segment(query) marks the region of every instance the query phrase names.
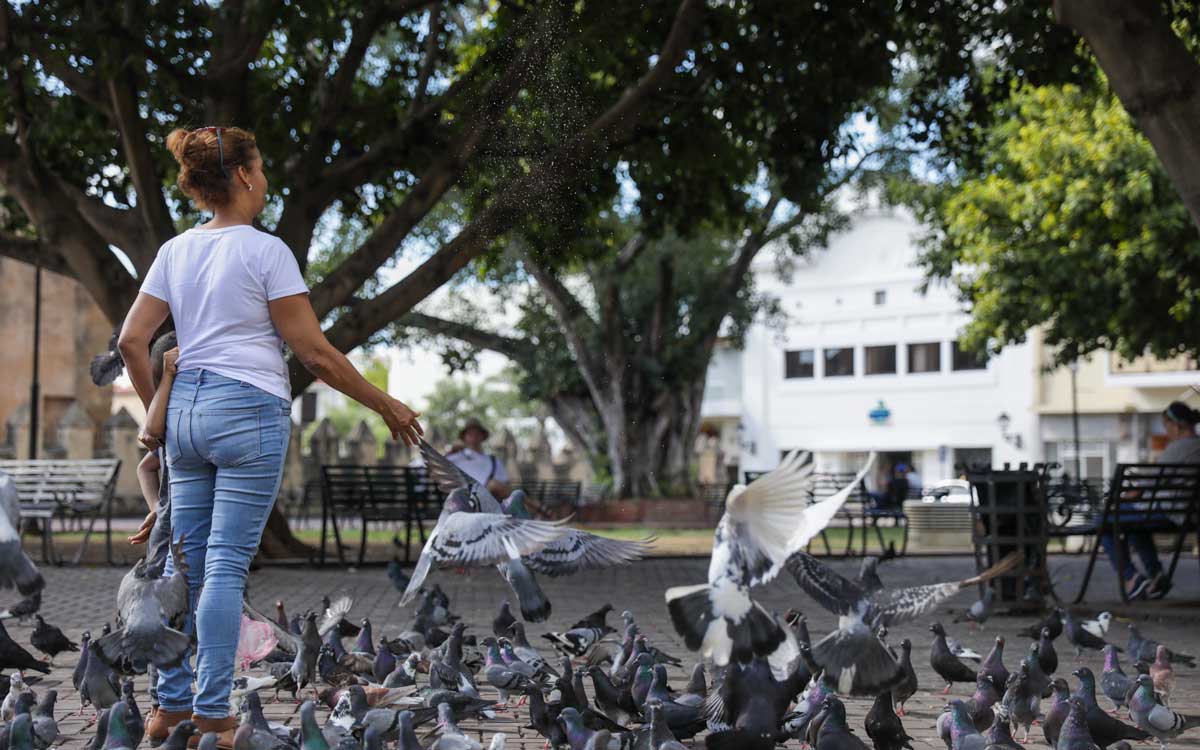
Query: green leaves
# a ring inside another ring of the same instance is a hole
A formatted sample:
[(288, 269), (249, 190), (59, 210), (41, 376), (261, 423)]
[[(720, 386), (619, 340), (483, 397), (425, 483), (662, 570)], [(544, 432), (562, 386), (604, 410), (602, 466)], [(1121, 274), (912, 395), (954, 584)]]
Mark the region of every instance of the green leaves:
[(1163, 357), (1200, 351), (1200, 239), (1153, 150), (1102, 80), (1092, 85), (1014, 86), (1009, 99), (996, 107), (1013, 115), (986, 130), (979, 168), (962, 168), (956, 179), (922, 188), (916, 201), (923, 219), (933, 226), (922, 258), (930, 275), (953, 278), (973, 317), (967, 331), (969, 343), (994, 348), (1024, 340), (1029, 328), (1041, 326), (1060, 363), (1097, 349), (1112, 349), (1129, 358), (1149, 352)]

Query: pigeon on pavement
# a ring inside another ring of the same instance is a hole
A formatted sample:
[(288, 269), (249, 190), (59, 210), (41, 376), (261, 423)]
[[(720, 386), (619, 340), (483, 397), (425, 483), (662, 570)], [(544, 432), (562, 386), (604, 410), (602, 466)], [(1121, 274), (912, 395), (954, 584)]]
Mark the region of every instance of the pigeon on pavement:
[(1069, 701), (1071, 697), (1069, 687), (1065, 679), (1057, 677), (1052, 683), (1052, 696), (1050, 709), (1045, 712), (1043, 723), (1043, 734), (1048, 744), (1052, 747), (1056, 747), (1061, 729), (1067, 717), (1070, 708)]
[(1112, 612), (1104, 611), (1099, 614), (1096, 618), (1082, 621), (1080, 625), (1086, 630), (1099, 638), (1105, 639), (1113, 618)]
[(1063, 617), (1064, 611), (1060, 608), (1054, 608), (1043, 620), (1033, 625), (1025, 627), (1018, 631), (1018, 635), (1035, 640), (1041, 638), (1041, 631), (1045, 628), (1050, 629), (1050, 637), (1052, 640), (1057, 638), (1063, 631)]
[(79, 652), (79, 646), (68, 638), (61, 629), (46, 622), (41, 615), (35, 615), (36, 626), (30, 635), (30, 642), (37, 650), (48, 655), (52, 659), (64, 651)]
[[(1143, 637), (1135, 624), (1131, 622), (1128, 626), (1129, 633), (1128, 642), (1128, 651), (1131, 659), (1143, 661), (1149, 664), (1155, 661), (1157, 657), (1157, 649), (1160, 643), (1152, 639)], [(1167, 649), (1167, 658), (1170, 663), (1183, 664), (1192, 668), (1196, 666), (1195, 657), (1187, 654), (1177, 653)]]
[(945, 631), (941, 624), (936, 622), (929, 628), (934, 635), (930, 653), (930, 666), (945, 682), (944, 694), (948, 693), (955, 682), (975, 682), (978, 675), (976, 671), (965, 664), (952, 654), (946, 642)]
[[(970, 605), (970, 606), (964, 613), (962, 619), (977, 626), (983, 625), (990, 617), (994, 607), (995, 594), (992, 586), (985, 586), (980, 598)], [(959, 622), (956, 618), (955, 622)]]
[(1080, 700), (1086, 709), (1086, 718), (1089, 732), (1096, 745), (1105, 748), (1121, 740), (1143, 740), (1149, 737), (1148, 733), (1136, 727), (1124, 723), (1106, 713), (1096, 702), (1094, 675), (1089, 668), (1083, 667), (1072, 672), (1080, 681), (1080, 687), (1073, 693), (1072, 698)]
[(987, 677), (992, 683), (998, 693), (1002, 694), (1008, 682), (1009, 672), (1003, 662), (1003, 652), (1005, 641), (1004, 636), (997, 636), (991, 649), (978, 670), (979, 675)]
[(1064, 619), (1064, 628), (1068, 641), (1074, 646), (1077, 657), (1081, 655), (1083, 649), (1101, 651), (1107, 644), (1105, 640), (1094, 635), (1082, 627), (1069, 610), (1065, 610), (1063, 615)]
[(875, 700), (865, 718), (864, 727), (876, 750), (899, 750), (904, 747), (912, 750), (911, 742), (913, 738), (907, 734), (899, 717), (894, 710), (890, 694), (882, 692), (876, 696)]
[(1101, 677), (1100, 685), (1103, 693), (1114, 703), (1114, 710), (1120, 711), (1121, 707), (1128, 703), (1135, 681), (1124, 673), (1120, 665), (1116, 647), (1110, 644), (1104, 648), (1105, 662)]
[(1164, 705), (1169, 705), (1169, 697), (1173, 689), (1175, 679), (1174, 672), (1169, 660), (1168, 650), (1161, 644), (1157, 647), (1155, 661), (1149, 667), (1149, 674), (1151, 678), (1156, 692)]
[(1130, 715), (1138, 728), (1158, 739), (1161, 747), (1166, 747), (1167, 742), (1183, 733), (1200, 725), (1200, 716), (1186, 715), (1176, 712), (1157, 702), (1155, 698), (1153, 683), (1149, 675), (1140, 675), (1136, 682), (1137, 687), (1130, 701)]

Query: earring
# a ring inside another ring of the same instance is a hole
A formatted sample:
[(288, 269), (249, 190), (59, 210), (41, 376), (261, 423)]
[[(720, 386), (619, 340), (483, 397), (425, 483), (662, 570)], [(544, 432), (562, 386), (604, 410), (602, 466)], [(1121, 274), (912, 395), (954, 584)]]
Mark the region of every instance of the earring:
[(250, 191), (254, 190), (253, 189), (252, 185), (247, 184), (247, 190)]

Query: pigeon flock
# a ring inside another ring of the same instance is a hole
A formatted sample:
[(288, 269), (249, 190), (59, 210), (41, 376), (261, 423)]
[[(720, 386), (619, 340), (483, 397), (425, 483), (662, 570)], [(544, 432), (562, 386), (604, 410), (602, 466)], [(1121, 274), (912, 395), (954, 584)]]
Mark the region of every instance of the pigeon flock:
[[(1131, 621), (1120, 644), (1118, 618), (1104, 612), (1092, 620), (1060, 608), (1018, 632), (1029, 643), (982, 635), (995, 607), (989, 581), (1018, 565), (1013, 556), (976, 575), (925, 585), (902, 585), (869, 557), (851, 578), (804, 550), (831, 521), (855, 485), (817, 503), (808, 502), (813, 466), (808, 454), (789, 455), (776, 470), (730, 492), (718, 525), (706, 581), (665, 590), (665, 614), (691, 654), (677, 652), (653, 625), (664, 613), (599, 602), (593, 612), (557, 613), (561, 629), (540, 626), (553, 612), (537, 576), (561, 576), (633, 562), (646, 554), (653, 540), (619, 541), (529, 517), (519, 493), (501, 503), (430, 448), (422, 446), (431, 477), (445, 493), (444, 507), (412, 571), (395, 559), (386, 569), (407, 626), (378, 633), (367, 618), (350, 621), (354, 600), (343, 592), (312, 602), (278, 600), (269, 614), (247, 602), (231, 706), (241, 718), (232, 746), (240, 750), (502, 750), (508, 745), (580, 750), (767, 750), (784, 743), (820, 750), (914, 750), (917, 732), (940, 738), (948, 750), (1020, 750), (1048, 745), (1056, 750), (1132, 750), (1136, 742), (1167, 744), (1200, 722), (1172, 705), (1177, 673), (1195, 668), (1194, 658), (1152, 639)], [(145, 711), (156, 704), (155, 669), (179, 663), (192, 644), (182, 629), (189, 605), (182, 573), (164, 577), (165, 559), (178, 554), (164, 510), (140, 561), (124, 577), (114, 597), (114, 624), (72, 640), (38, 613), (45, 582), (2, 524), (18, 527), (12, 507), (0, 514), (0, 587), (16, 589), (23, 598), (0, 618), (0, 750), (85, 746), (78, 734), (60, 737), (58, 699), (71, 690), (90, 726), (87, 750), (129, 750), (153, 744), (145, 736)], [(467, 622), (433, 575), (436, 568), (497, 570), (496, 598), (491, 622)], [(961, 617), (968, 624), (955, 640), (935, 612), (950, 596), (978, 587), (985, 593)], [(183, 720), (162, 743), (170, 750), (222, 748), (221, 739)], [(783, 577), (792, 608), (782, 615), (755, 599), (756, 589)], [(929, 630), (928, 649), (917, 636), (889, 643), (889, 630), (907, 622)], [(69, 685), (43, 677), (64, 653), (76, 660)], [(297, 718), (286, 725), (267, 719), (273, 703), (299, 704)], [(8, 633), (5, 618), (32, 624), (26, 648)], [(809, 632), (819, 622), (832, 624), (827, 633)]]

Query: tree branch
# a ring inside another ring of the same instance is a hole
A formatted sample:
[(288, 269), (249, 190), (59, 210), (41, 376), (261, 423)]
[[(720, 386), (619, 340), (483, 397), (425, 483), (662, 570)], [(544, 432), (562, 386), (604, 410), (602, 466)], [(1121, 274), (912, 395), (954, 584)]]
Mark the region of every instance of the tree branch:
[(116, 246), (128, 255), (139, 273), (145, 271), (152, 262), (161, 243), (149, 234), (147, 225), (140, 221), (133, 210), (116, 208), (108, 205), (99, 199), (88, 195), (75, 185), (55, 175), (49, 175), (67, 202), (107, 244)]
[[(661, 54), (651, 70), (579, 136), (537, 165), (528, 174), (499, 189), (494, 200), (478, 217), (404, 279), (373, 299), (363, 303), (341, 317), (327, 332), (330, 342), (341, 351), (349, 351), (365, 342), (379, 328), (407, 312), (486, 249), (490, 242), (508, 229), (530, 206), (568, 184), (590, 161), (583, 158), (606, 146), (605, 138), (635, 127), (637, 118), (683, 58), (690, 38), (699, 23), (704, 7), (703, 0), (682, 0)], [(293, 393), (300, 393), (312, 380), (312, 376), (293, 359), (291, 370)], [(348, 298), (353, 292), (352, 288), (342, 299)]]
[(442, 10), (443, 3), (439, 1), (429, 10), (428, 32), (425, 40), (423, 59), (419, 70), (414, 93), (413, 103), (417, 108), (422, 105), (428, 93), (428, 85), (436, 65), (440, 48), (438, 42), (443, 27)]
[(497, 352), (516, 362), (528, 362), (537, 351), (526, 341), (483, 330), (467, 324), (417, 312), (409, 312), (395, 322), (397, 326), (418, 328), (427, 332), (460, 340), (478, 348)]
[(0, 232), (0, 255), (9, 258), (32, 265), (39, 264), (45, 269), (70, 278), (75, 278), (75, 274), (61, 253), (46, 245), (37, 239), (25, 237), (7, 232)]
[[(141, 215), (146, 230), (140, 234), (149, 234), (153, 247), (149, 249), (150, 254), (175, 234), (175, 228), (164, 198), (163, 179), (151, 153), (144, 122), (138, 109), (136, 83), (133, 72), (126, 65), (123, 70), (107, 80), (112, 115), (119, 132), (125, 157), (137, 195), (136, 212)], [(131, 248), (121, 245), (127, 253), (142, 255), (148, 250), (143, 247)]]

